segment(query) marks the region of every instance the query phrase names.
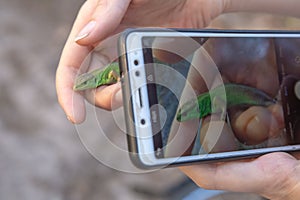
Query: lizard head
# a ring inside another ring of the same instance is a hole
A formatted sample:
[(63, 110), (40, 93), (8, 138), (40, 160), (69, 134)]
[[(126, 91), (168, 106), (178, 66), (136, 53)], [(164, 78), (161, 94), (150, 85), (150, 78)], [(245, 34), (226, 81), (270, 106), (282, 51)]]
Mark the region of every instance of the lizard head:
[(107, 80), (108, 78), (107, 83), (108, 84), (115, 83), (119, 81), (120, 77), (119, 74), (120, 73), (114, 70), (111, 70), (108, 75)]
[(74, 88), (73, 86), (74, 91), (78, 91), (94, 88), (94, 86), (97, 80), (97, 77), (95, 75), (87, 73), (83, 74), (82, 74), (77, 77), (75, 81)]

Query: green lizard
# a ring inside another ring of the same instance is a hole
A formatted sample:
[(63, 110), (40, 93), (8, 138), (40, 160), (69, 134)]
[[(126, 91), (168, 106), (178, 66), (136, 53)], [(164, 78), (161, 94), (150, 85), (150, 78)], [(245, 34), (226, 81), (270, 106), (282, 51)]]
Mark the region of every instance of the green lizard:
[(77, 77), (73, 88), (75, 91), (79, 91), (83, 90), (96, 88), (103, 85), (108, 85), (113, 84), (119, 81), (120, 77), (120, 72), (118, 62), (113, 62), (105, 67), (104, 69), (97, 69), (87, 73), (82, 74)]
[[(202, 94), (197, 97), (197, 100), (191, 100), (186, 103), (181, 107), (177, 113), (176, 119), (180, 122), (204, 117), (210, 114), (215, 113), (220, 113), (224, 116), (226, 111), (226, 107), (229, 108), (235, 106), (268, 106), (274, 104), (275, 100), (270, 97), (262, 91), (256, 88), (251, 87), (243, 85), (229, 83), (224, 85), (224, 87), (220, 86), (217, 87), (208, 92)], [(224, 93), (224, 88), (226, 93)], [(224, 104), (222, 108), (222, 103)]]
[[(256, 105), (259, 106), (267, 106), (275, 103), (274, 99), (273, 99), (266, 94), (260, 90), (248, 86), (237, 84), (225, 84), (223, 88), (220, 86), (210, 91), (200, 95), (197, 98), (197, 100), (192, 100), (183, 105), (179, 110), (176, 117), (178, 121), (185, 121), (197, 118), (202, 118), (210, 114), (219, 112), (225, 115), (225, 112), (222, 108), (222, 103), (226, 102), (227, 109), (228, 108), (239, 105), (248, 106)], [(108, 65), (103, 69), (97, 69), (93, 71), (79, 75), (75, 81), (74, 90), (77, 91), (96, 88), (103, 85), (108, 85), (113, 84), (119, 81), (120, 77), (120, 73), (118, 64), (119, 63), (115, 62)], [(220, 95), (225, 88), (226, 94)], [(213, 100), (213, 103), (210, 101)]]

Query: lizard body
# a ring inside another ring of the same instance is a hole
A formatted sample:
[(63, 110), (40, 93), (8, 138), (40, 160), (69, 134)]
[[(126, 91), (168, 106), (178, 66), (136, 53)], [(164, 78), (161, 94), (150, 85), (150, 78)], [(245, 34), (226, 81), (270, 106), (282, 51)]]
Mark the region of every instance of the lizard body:
[[(176, 119), (181, 122), (196, 119), (202, 118), (211, 114), (215, 113), (219, 113), (225, 114), (226, 110), (223, 109), (229, 108), (235, 106), (268, 106), (275, 103), (273, 99), (259, 89), (239, 84), (227, 83), (229, 84), (224, 84), (224, 89), (221, 85), (211, 90), (198, 96), (196, 100), (191, 100), (186, 103), (181, 107), (177, 113)], [(120, 73), (119, 66), (117, 62), (113, 62), (105, 67), (104, 69), (97, 69), (93, 71), (79, 75), (75, 81), (73, 89), (77, 91), (96, 88), (103, 85), (108, 85), (113, 84), (119, 81), (120, 77)]]
[(73, 88), (75, 91), (79, 91), (83, 90), (96, 88), (103, 85), (108, 85), (113, 84), (119, 81), (120, 76), (120, 72), (118, 63), (116, 62), (115, 62), (108, 65), (103, 69), (97, 69), (87, 73), (82, 74), (77, 77)]
[[(210, 114), (221, 112), (225, 112), (224, 108), (225, 109), (235, 106), (268, 106), (275, 103), (274, 99), (270, 97), (262, 91), (256, 88), (251, 87), (244, 85), (228, 83), (229, 84), (224, 84), (224, 88), (221, 86), (216, 87), (209, 92), (204, 93), (198, 96), (196, 100), (191, 100), (184, 104), (179, 110), (176, 117), (179, 122), (205, 117)], [(223, 92), (225, 88), (225, 93)]]

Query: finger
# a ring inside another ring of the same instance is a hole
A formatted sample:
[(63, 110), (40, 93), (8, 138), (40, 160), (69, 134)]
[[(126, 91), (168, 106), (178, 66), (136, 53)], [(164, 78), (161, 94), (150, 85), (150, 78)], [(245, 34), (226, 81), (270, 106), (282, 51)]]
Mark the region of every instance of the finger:
[(61, 58), (56, 74), (56, 88), (57, 92), (58, 100), (60, 104), (68, 118), (72, 123), (80, 123), (84, 121), (85, 117), (85, 113), (84, 98), (80, 94), (73, 91), (73, 87), (75, 79), (80, 69), (81, 64), (90, 51), (87, 47), (82, 47), (77, 44), (73, 42), (67, 42), (67, 43), (63, 52)]
[(95, 44), (115, 32), (126, 12), (130, 2), (130, 0), (125, 0), (121, 1), (117, 0), (91, 0), (95, 8), (92, 15), (89, 19), (90, 21), (85, 24), (81, 26), (81, 31), (78, 32), (75, 40), (78, 44), (85, 45)]
[(260, 157), (256, 159), (252, 159), (235, 161), (213, 164), (202, 164), (183, 167), (179, 168), (198, 185), (203, 188), (210, 189), (226, 190), (238, 192), (248, 192), (262, 194), (266, 196), (275, 195), (273, 196), (279, 195), (288, 183), (288, 177), (292, 177), (295, 169), (298, 164), (298, 161), (290, 155), (285, 153), (272, 153)]
[(69, 120), (74, 123), (80, 123), (84, 121), (85, 117), (85, 112), (84, 99), (80, 94), (73, 91), (73, 86), (75, 78), (82, 63), (91, 50), (91, 47), (84, 47), (79, 45), (74, 42), (74, 39), (79, 27), (86, 23), (85, 20), (89, 18), (90, 12), (92, 6), (86, 2), (82, 7), (74, 24), (71, 32), (63, 50), (56, 74), (56, 88), (59, 102), (61, 106), (66, 114)]
[(238, 145), (236, 141), (235, 137), (230, 127), (224, 121), (220, 121), (220, 116), (218, 115), (212, 115), (212, 116), (205, 119), (201, 128), (200, 136), (201, 146), (207, 153), (220, 152), (224, 152), (233, 151), (238, 149)]
[(98, 107), (108, 110), (111, 110), (119, 108), (123, 103), (122, 98), (121, 83), (117, 83), (109, 86), (102, 86), (99, 88), (95, 90), (88, 90), (85, 92), (85, 96), (88, 101), (92, 104), (97, 106)]
[(71, 67), (60, 67), (57, 69), (56, 82), (56, 88), (59, 102), (64, 111), (67, 116), (68, 120), (72, 122), (73, 123), (80, 123), (84, 121), (85, 117), (85, 109), (84, 100), (82, 96), (80, 94), (73, 91), (73, 85), (74, 79), (77, 73), (77, 70)]
[(190, 155), (192, 150), (195, 138), (197, 133), (197, 129), (199, 122), (196, 121), (198, 120), (191, 120), (186, 122), (180, 123), (174, 122), (172, 125), (168, 139), (166, 148), (165, 153), (166, 157), (178, 157), (184, 155)]
[(245, 111), (237, 117), (232, 119), (232, 126), (234, 130), (235, 135), (241, 142), (249, 145), (253, 145), (261, 143), (270, 138), (278, 136), (284, 128), (283, 116), (282, 107), (276, 104), (269, 107), (268, 109), (263, 107), (255, 106), (251, 107)]

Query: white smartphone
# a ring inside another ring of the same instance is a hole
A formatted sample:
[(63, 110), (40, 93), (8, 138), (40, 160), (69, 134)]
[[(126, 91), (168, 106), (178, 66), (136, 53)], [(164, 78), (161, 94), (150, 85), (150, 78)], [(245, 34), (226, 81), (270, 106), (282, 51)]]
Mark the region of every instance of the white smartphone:
[(193, 30), (147, 29), (129, 29), (124, 32), (119, 41), (121, 77), (124, 102), (124, 106), (130, 156), (135, 165), (142, 168), (164, 167), (203, 162), (210, 162), (259, 156), (266, 153), (282, 151), (287, 152), (300, 150), (300, 31), (279, 31)]

